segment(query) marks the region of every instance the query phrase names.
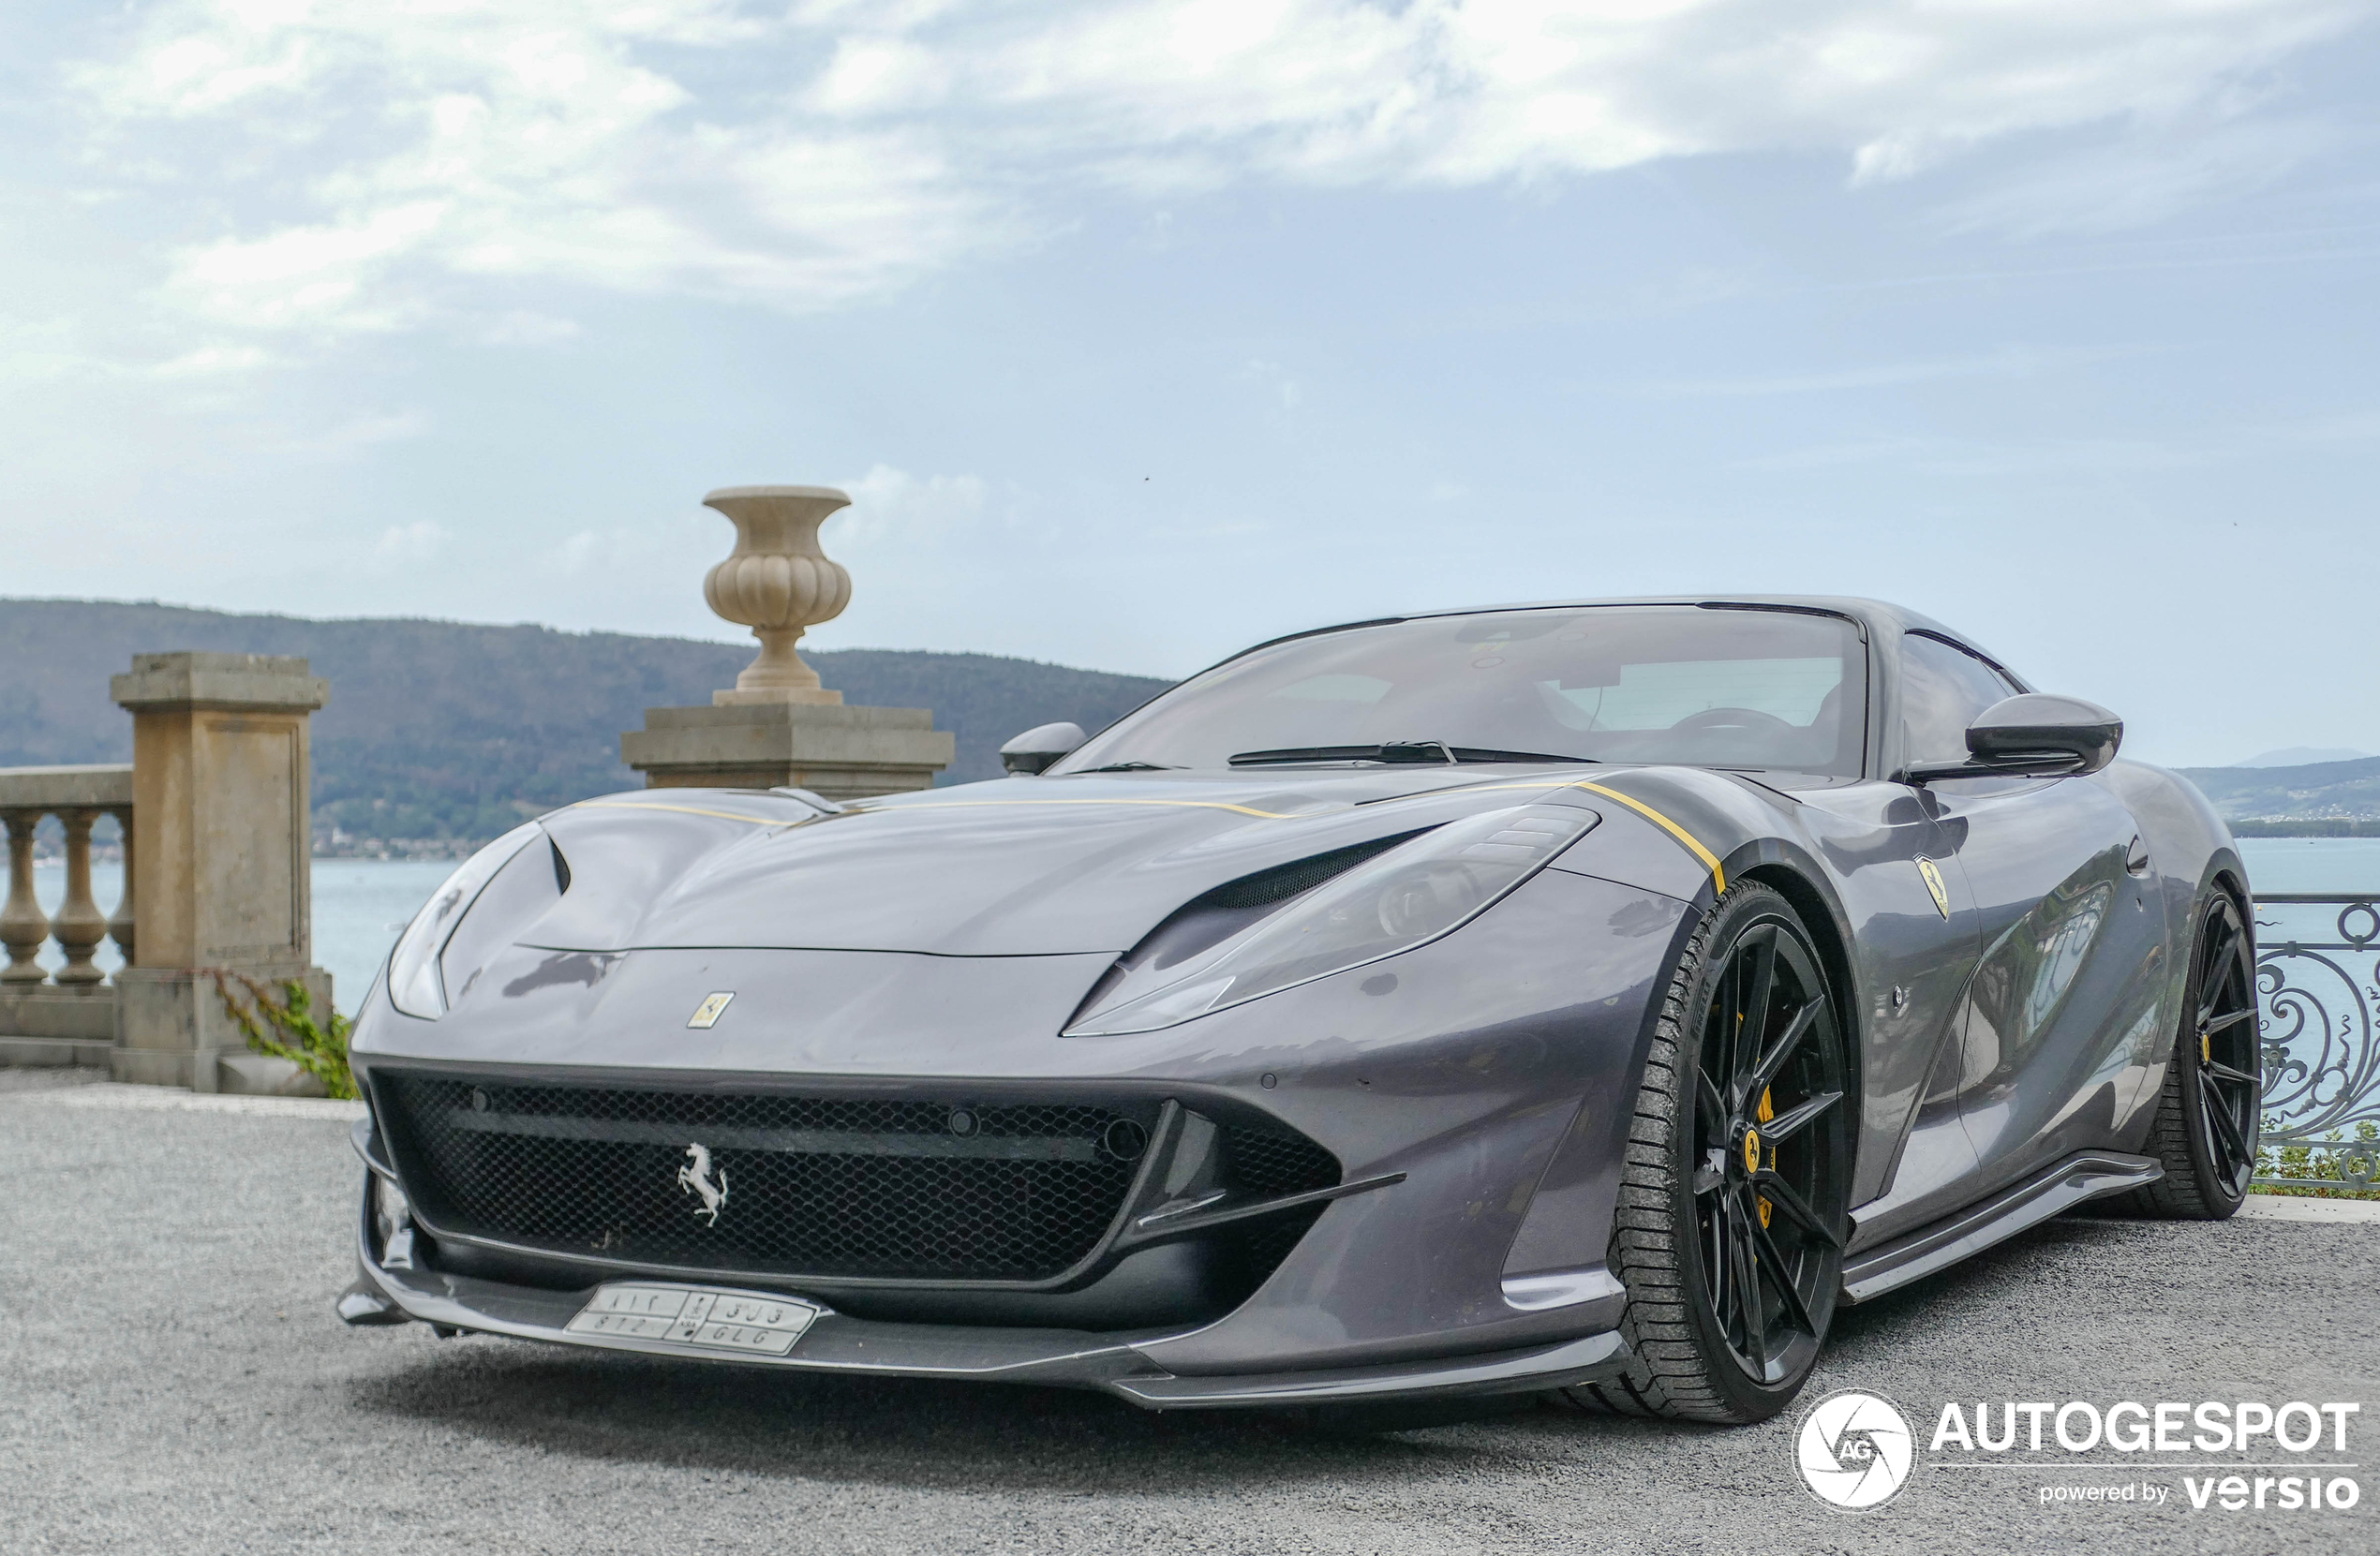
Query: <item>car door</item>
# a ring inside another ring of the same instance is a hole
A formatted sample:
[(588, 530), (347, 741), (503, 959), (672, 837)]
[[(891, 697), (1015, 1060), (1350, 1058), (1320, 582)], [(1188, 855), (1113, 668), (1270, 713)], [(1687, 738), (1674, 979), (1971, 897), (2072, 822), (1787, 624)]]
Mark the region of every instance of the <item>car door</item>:
[(1956, 1068), (1965, 997), (1977, 957), (1972, 927), (1939, 906), (1920, 862), (1947, 855), (1942, 831), (1924, 796), (1897, 782), (1794, 784), (1811, 838), (1830, 867), (1852, 934), (1855, 984), (1867, 999), (1861, 1021), (1860, 1148), (1853, 1179), (1854, 1249), (1867, 1247), (1949, 1212), (1971, 1197), (1979, 1162), (1959, 1116), (1956, 1096), (1933, 1078)]
[[(2108, 786), (2090, 778), (1936, 780), (1924, 790), (1955, 874), (1953, 914), (1975, 939), (1978, 956), (1957, 1020), (1956, 1052), (1943, 1061), (1929, 1093), (1956, 1097), (1959, 1119), (1977, 1155), (1979, 1194), (2016, 1181), (2079, 1149), (2107, 1147), (2130, 1114), (2163, 1025), (2157, 976), (2165, 952), (2163, 914), (2152, 911), (2152, 869), (2134, 817)], [(1901, 639), (1903, 763), (1962, 761), (1965, 728), (1982, 709), (2019, 689), (1996, 665), (1948, 639), (1913, 631)]]

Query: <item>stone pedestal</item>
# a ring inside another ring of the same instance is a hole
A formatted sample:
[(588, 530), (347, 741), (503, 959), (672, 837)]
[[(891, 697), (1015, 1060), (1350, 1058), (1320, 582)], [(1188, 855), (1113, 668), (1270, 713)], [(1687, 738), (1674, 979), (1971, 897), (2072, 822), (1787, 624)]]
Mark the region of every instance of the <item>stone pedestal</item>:
[(819, 526), (851, 500), (833, 488), (795, 485), (719, 488), (704, 499), (736, 527), (736, 548), (705, 577), (705, 599), (722, 618), (751, 627), (763, 648), (734, 687), (713, 692), (713, 705), (647, 709), (645, 730), (621, 735), (623, 762), (645, 776), (648, 787), (802, 788), (835, 801), (925, 789), (955, 759), (955, 735), (933, 730), (930, 710), (846, 706), (795, 650), (805, 629), (840, 615), (851, 597), (850, 578), (819, 546)]
[(647, 709), (645, 730), (621, 735), (623, 762), (645, 775), (648, 787), (802, 787), (828, 799), (842, 800), (930, 788), (935, 773), (948, 766), (955, 757), (955, 735), (933, 730), (930, 710), (847, 706), (800, 701)]
[(328, 687), (302, 658), (204, 653), (137, 655), (130, 674), (112, 678), (112, 694), (134, 718), (133, 890), (141, 910), (134, 964), (117, 973), (119, 1025), (112, 1067), (122, 1081), (186, 1086), (195, 1090), (289, 1089), (296, 1067), (251, 1054), (219, 998), (209, 969), (234, 971), (263, 982), (305, 981), (321, 1012), (330, 1009), (331, 977), (310, 960), (310, 714), (327, 702)]

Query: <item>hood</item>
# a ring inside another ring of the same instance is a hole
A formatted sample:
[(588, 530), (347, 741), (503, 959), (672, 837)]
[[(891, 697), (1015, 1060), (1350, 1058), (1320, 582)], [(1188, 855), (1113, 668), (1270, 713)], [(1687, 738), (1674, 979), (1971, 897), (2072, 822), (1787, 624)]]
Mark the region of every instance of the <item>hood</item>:
[(1525, 803), (1578, 778), (1580, 769), (1565, 766), (1195, 775), (1170, 774), (1009, 778), (868, 801), (826, 817), (785, 797), (747, 791), (651, 790), (578, 804), (544, 818), (571, 875), (572, 888), (514, 939), (552, 950), (610, 952), (657, 948), (803, 948), (977, 956), (1123, 953), (1189, 898), (1240, 877), (1331, 851), (1426, 829), (1479, 811)]

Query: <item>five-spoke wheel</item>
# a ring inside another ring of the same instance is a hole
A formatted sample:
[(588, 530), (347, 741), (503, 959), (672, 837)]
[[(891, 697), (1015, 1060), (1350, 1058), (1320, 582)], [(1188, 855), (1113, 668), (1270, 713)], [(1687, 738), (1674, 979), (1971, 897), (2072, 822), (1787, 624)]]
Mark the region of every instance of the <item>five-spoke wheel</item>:
[(1840, 1276), (1847, 1215), (1853, 1115), (1838, 1014), (1822, 956), (1791, 904), (1771, 887), (1750, 882), (1734, 884), (1703, 920), (1675, 971), (1637, 1102), (1611, 1261), (1630, 1294), (1622, 1324), (1636, 1359), (1623, 1378), (1584, 1391), (1584, 1400), (1617, 1410), (1733, 1423), (1763, 1419), (1788, 1404), (1813, 1365), (1832, 1316)]
[(2211, 890), (2196, 915), (2185, 1001), (2167, 1073), (2144, 1149), (2163, 1163), (2164, 1178), (2125, 1197), (2124, 1207), (2137, 1212), (2179, 1219), (2225, 1219), (2240, 1208), (2254, 1175), (2261, 1108), (2261, 1066), (2253, 947), (2239, 903), (2227, 891)]
[(1839, 1270), (1843, 1207), (1841, 1053), (1827, 987), (1797, 922), (1765, 915), (1736, 934), (1702, 1016), (1695, 1094), (1693, 1188), (1703, 1300), (1723, 1329), (1731, 1354), (1749, 1376), (1770, 1385), (1799, 1375), (1821, 1340)]

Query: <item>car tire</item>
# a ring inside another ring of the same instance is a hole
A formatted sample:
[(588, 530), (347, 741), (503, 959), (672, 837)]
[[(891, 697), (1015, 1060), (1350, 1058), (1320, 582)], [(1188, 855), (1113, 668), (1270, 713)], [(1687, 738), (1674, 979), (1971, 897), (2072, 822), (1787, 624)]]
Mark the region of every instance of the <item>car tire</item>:
[[(1803, 1386), (1823, 1342), (1839, 1286), (1856, 1101), (1849, 1079), (1838, 1009), (1823, 958), (1787, 898), (1768, 885), (1740, 881), (1724, 893), (1693, 931), (1667, 985), (1635, 1103), (1608, 1262), (1629, 1293), (1620, 1326), (1633, 1358), (1619, 1377), (1563, 1391), (1561, 1399), (1589, 1410), (1731, 1424), (1763, 1421), (1786, 1407)], [(1772, 1120), (1784, 1134), (1763, 1142), (1757, 1132)], [(1764, 945), (1770, 976), (1763, 985), (1758, 970)], [(1739, 1035), (1749, 1025), (1759, 1040), (1748, 1047)]]
[(2141, 1150), (2164, 1166), (2164, 1178), (2108, 1202), (2114, 1212), (2163, 1219), (2214, 1221), (2227, 1219), (2240, 1208), (2253, 1179), (2258, 1134), (2261, 1075), (2252, 947), (2238, 900), (2220, 887), (2210, 890), (2195, 915), (2183, 1009), (2153, 1118)]

